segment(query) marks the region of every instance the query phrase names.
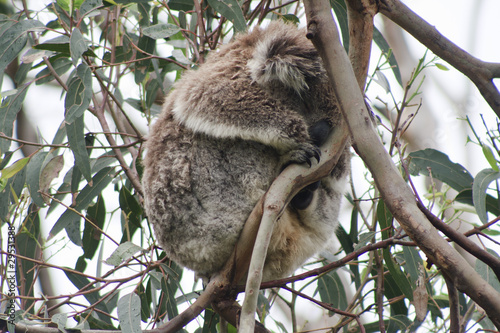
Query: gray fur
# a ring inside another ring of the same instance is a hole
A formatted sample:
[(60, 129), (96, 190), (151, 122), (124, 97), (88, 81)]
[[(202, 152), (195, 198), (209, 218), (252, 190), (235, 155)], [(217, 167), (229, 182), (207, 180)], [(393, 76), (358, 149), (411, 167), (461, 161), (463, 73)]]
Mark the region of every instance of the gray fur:
[[(238, 36), (233, 42), (212, 53), (199, 69), (186, 72), (166, 99), (162, 113), (152, 128), (146, 147), (143, 181), (146, 211), (159, 243), (171, 259), (197, 272), (198, 276), (207, 277), (221, 269), (233, 250), (243, 225), (254, 206), (286, 164), (310, 162), (319, 151), (316, 145), (322, 144), (329, 128), (336, 126), (340, 118), (338, 107), (317, 53), (302, 31), (280, 22), (274, 22), (266, 29), (255, 28), (251, 33)], [(347, 149), (337, 167), (311, 191), (305, 209), (298, 209), (289, 205), (275, 227), (264, 270), (264, 281), (289, 275), (307, 259), (322, 249), (333, 235), (338, 223), (337, 217), (349, 160)], [(314, 133), (315, 128), (321, 129), (320, 134)], [(322, 126), (314, 126), (322, 121)]]

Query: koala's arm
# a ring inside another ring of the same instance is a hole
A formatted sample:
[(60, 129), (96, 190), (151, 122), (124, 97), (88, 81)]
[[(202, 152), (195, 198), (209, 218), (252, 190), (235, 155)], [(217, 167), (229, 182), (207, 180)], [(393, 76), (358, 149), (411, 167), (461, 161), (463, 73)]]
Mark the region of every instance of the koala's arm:
[(215, 81), (208, 85), (194, 85), (176, 87), (172, 113), (177, 120), (195, 132), (221, 138), (238, 138), (255, 141), (272, 146), (282, 151), (286, 151), (297, 148), (301, 144), (308, 143), (310, 139), (305, 121), (295, 112), (289, 110), (278, 101), (268, 97), (261, 89), (255, 89), (244, 80), (223, 80)]

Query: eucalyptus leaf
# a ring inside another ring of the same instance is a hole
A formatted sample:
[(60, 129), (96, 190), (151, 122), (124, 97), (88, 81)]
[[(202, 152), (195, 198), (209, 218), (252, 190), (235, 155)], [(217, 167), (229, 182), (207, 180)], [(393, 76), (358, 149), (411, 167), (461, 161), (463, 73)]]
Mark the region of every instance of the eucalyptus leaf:
[(147, 36), (154, 39), (158, 39), (167, 38), (177, 33), (181, 30), (178, 26), (172, 24), (166, 23), (162, 23), (160, 24), (152, 25), (144, 28), (143, 30), (142, 28), (142, 33)]
[(140, 314), (141, 306), (140, 297), (134, 293), (130, 293), (120, 298), (118, 302), (118, 316), (121, 328), (121, 332), (128, 333), (141, 333), (142, 331), (140, 325)]
[[(30, 85), (26, 84), (13, 91), (13, 94), (9, 96), (2, 99), (0, 106), (0, 131), (7, 136), (11, 137), (13, 133), (13, 125), (18, 113), (22, 106), (27, 92)], [(0, 153), (4, 153), (8, 151), (11, 144), (11, 140), (1, 138), (0, 141)]]
[(433, 178), (440, 180), (459, 192), (472, 187), (473, 179), (472, 175), (460, 164), (451, 162), (448, 156), (443, 153), (433, 149), (426, 149), (410, 153), (410, 162), (409, 166), (411, 175), (419, 175), (417, 174), (429, 175), (429, 169)]
[(68, 84), (68, 89), (65, 100), (65, 121), (70, 124), (83, 115), (84, 111), (89, 107), (92, 97), (92, 78), (90, 68), (84, 64), (80, 64), (77, 69), (77, 75), (71, 78)]
[(246, 25), (246, 21), (243, 14), (242, 10), (237, 0), (208, 0), (208, 2), (211, 7), (233, 23), (236, 32), (241, 32), (245, 31), (247, 27)]
[(36, 20), (22, 20), (7, 28), (0, 36), (0, 73), (4, 72), (5, 68), (15, 59), (24, 48), (28, 40), (27, 33), (28, 31), (45, 27), (42, 23)]
[(87, 49), (88, 47), (87, 43), (84, 38), (81, 32), (78, 28), (74, 28), (71, 34), (70, 41), (70, 53), (73, 64), (76, 66), (76, 65), (83, 54)]
[(131, 242), (127, 241), (119, 245), (107, 260), (104, 262), (109, 265), (116, 266), (120, 265), (121, 263), (130, 258), (136, 253), (144, 250), (140, 246), (136, 245)]
[(85, 143), (84, 128), (84, 123), (83, 116), (80, 116), (71, 123), (66, 124), (66, 131), (70, 148), (73, 153), (75, 161), (74, 165), (80, 170), (87, 181), (91, 182), (92, 180), (90, 162), (89, 156), (86, 147)]
[(473, 188), (473, 200), (474, 206), (478, 215), (482, 223), (488, 223), (486, 204), (487, 190), (490, 183), (495, 180), (500, 178), (500, 172), (496, 171), (492, 169), (484, 169), (477, 174), (474, 180), (472, 190)]

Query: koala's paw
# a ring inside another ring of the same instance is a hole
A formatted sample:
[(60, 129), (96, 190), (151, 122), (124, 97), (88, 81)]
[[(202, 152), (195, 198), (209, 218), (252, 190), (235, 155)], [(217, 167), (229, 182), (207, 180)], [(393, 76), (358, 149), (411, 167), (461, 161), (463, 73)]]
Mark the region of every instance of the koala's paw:
[(303, 143), (298, 148), (291, 151), (286, 155), (287, 161), (285, 167), (293, 163), (300, 164), (307, 163), (310, 167), (312, 164), (311, 160), (314, 158), (319, 162), (321, 153), (320, 149), (316, 145), (308, 143)]

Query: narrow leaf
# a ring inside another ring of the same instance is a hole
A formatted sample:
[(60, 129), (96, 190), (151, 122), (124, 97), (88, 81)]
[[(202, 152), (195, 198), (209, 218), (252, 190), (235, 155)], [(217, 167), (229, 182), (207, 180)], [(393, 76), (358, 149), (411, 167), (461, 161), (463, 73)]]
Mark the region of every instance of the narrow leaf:
[(373, 39), (382, 52), (388, 57), (388, 61), (390, 65), (393, 72), (394, 76), (401, 87), (403, 86), (402, 79), (400, 71), (399, 66), (393, 53), (390, 48), (389, 44), (387, 42), (384, 37), (376, 27), (373, 32)]
[(79, 13), (81, 17), (83, 17), (87, 15), (89, 13), (102, 6), (102, 0), (85, 0), (82, 4), (79, 9)]
[[(40, 221), (38, 209), (32, 205), (28, 209), (29, 213), (22, 223), (22, 229), (15, 239), (16, 249), (16, 254), (29, 258), (36, 258), (36, 253), (41, 250), (38, 241), (40, 234)], [(18, 259), (16, 261), (16, 272), (19, 296), (28, 296), (23, 305), (29, 310), (34, 302), (33, 298), (34, 294), (34, 284), (36, 281), (36, 263), (30, 260)]]
[(120, 298), (118, 302), (118, 316), (120, 324), (121, 331), (125, 333), (141, 333), (140, 320), (140, 310), (141, 308), (140, 299), (138, 295), (134, 293), (131, 293)]
[(16, 174), (23, 169), (28, 162), (29, 161), (29, 157), (25, 157), (17, 161), (8, 167), (7, 167), (0, 171), (1, 173), (1, 179), (8, 179), (12, 177)]
[(91, 182), (91, 171), (89, 155), (88, 154), (85, 143), (84, 129), (84, 125), (83, 116), (77, 118), (71, 123), (66, 125), (66, 129), (69, 145), (73, 153), (75, 161), (75, 166), (80, 170), (87, 181)]
[(473, 185), (473, 200), (474, 206), (479, 217), (482, 223), (488, 223), (486, 207), (486, 202), (487, 190), (490, 183), (495, 180), (500, 178), (500, 173), (492, 169), (484, 169), (477, 174), (474, 180)]
[(343, 284), (337, 272), (333, 271), (323, 275), (318, 279), (318, 284), (317, 291), (319, 292), (321, 300), (326, 303), (330, 303), (333, 307), (344, 311), (347, 307), (347, 298)]
[(102, 229), (104, 225), (106, 214), (106, 209), (104, 199), (102, 195), (99, 195), (97, 202), (93, 205), (87, 208), (87, 219), (91, 221), (93, 224), (85, 220), (85, 225), (82, 240), (82, 247), (84, 251), (84, 257), (88, 259), (92, 259), (97, 251), (100, 245), (102, 234), (95, 226)]
[[(63, 154), (52, 158), (45, 166), (41, 172), (40, 179), (40, 186), (39, 191), (42, 193), (48, 193), (49, 188), (52, 181), (54, 179), (57, 177), (64, 166), (64, 159)], [(50, 201), (49, 197), (43, 196), (44, 201), (48, 204)]]
[(71, 35), (70, 40), (70, 52), (73, 64), (76, 66), (83, 53), (87, 50), (88, 46), (81, 32), (78, 28), (74, 28)]
[[(22, 106), (28, 90), (30, 84), (27, 84), (15, 90), (15, 93), (3, 99), (0, 106), (0, 132), (4, 133), (7, 136), (11, 137), (13, 132), (13, 125), (18, 113)], [(8, 151), (11, 144), (11, 141), (7, 139), (0, 139), (0, 153), (4, 153)]]
[(127, 260), (133, 256), (136, 253), (143, 250), (141, 247), (136, 245), (131, 242), (127, 242), (120, 244), (117, 248), (105, 262), (105, 263), (109, 265), (116, 266), (120, 265), (123, 261)]
[(9, 64), (16, 58), (25, 46), (28, 40), (27, 33), (28, 31), (39, 28), (44, 28), (44, 25), (40, 22), (36, 20), (21, 20), (11, 26), (0, 35), (0, 72), (3, 72), (7, 66)]
[(49, 152), (40, 151), (31, 158), (28, 164), (27, 169), (26, 181), (30, 196), (34, 203), (39, 207), (42, 207), (46, 204), (42, 196), (39, 192), (40, 186), (40, 173), (46, 158)]
[(393, 277), (400, 289), (411, 302), (413, 299), (413, 292), (409, 280), (401, 269), (401, 268), (396, 262), (390, 253), (389, 249), (383, 249), (383, 254), (384, 260), (391, 275)]
[(238, 32), (242, 32), (246, 30), (246, 21), (243, 15), (242, 10), (237, 0), (208, 0), (208, 2), (211, 7), (233, 23), (235, 31)]
[(181, 30), (178, 26), (171, 24), (167, 23), (165, 24), (161, 23), (163, 24), (158, 24), (143, 28), (142, 33), (147, 36), (154, 39), (158, 39), (167, 38), (177, 33)]
[(71, 78), (68, 84), (68, 91), (65, 100), (65, 119), (67, 123), (71, 123), (77, 119), (75, 118), (81, 117), (90, 104), (92, 96), (92, 80), (90, 68), (84, 64), (80, 64), (77, 69), (77, 76)]
[(459, 192), (472, 187), (473, 179), (472, 175), (460, 164), (451, 162), (448, 156), (443, 153), (433, 149), (427, 149), (414, 152), (409, 155), (410, 159), (410, 174), (415, 175), (422, 174), (429, 175), (429, 169), (433, 178), (440, 180)]

